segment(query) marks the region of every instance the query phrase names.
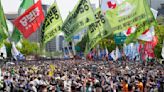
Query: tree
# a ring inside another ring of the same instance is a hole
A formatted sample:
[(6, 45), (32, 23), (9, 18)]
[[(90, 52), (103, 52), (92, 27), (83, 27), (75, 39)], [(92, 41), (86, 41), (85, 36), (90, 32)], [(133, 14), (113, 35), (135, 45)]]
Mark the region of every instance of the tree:
[(22, 48), (18, 48), (20, 52), (24, 54), (25, 55), (37, 55), (39, 52), (39, 48), (38, 44), (33, 42), (29, 42), (28, 40), (24, 39), (22, 41)]
[(158, 43), (156, 47), (155, 48), (155, 54), (157, 58), (161, 58), (162, 44), (163, 44), (164, 36), (164, 25), (158, 25), (155, 29), (156, 36), (158, 37)]

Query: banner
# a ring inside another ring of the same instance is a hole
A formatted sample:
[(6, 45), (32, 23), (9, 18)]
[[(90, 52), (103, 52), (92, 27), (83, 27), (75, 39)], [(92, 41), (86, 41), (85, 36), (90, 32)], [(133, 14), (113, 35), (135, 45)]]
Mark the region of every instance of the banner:
[(85, 28), (92, 23), (95, 22), (95, 19), (93, 11), (91, 6), (89, 0), (79, 0), (78, 4), (75, 7), (71, 13), (69, 14), (62, 27), (62, 31), (65, 33), (65, 37), (67, 41), (70, 41), (75, 34)]
[[(130, 27), (141, 24), (141, 23), (145, 23), (145, 22), (149, 21), (148, 23), (151, 25), (153, 25), (154, 18), (152, 13), (147, 2), (145, 1), (147, 0), (104, 0), (104, 3), (102, 3), (106, 5), (102, 5), (102, 7), (105, 6), (109, 7), (108, 8), (106, 12), (105, 13), (106, 16), (108, 20), (110, 25), (109, 25), (112, 31), (114, 31), (115, 34), (124, 31), (122, 30), (126, 30)], [(145, 28), (142, 29), (145, 30)], [(143, 27), (142, 25), (141, 27)]]
[(41, 23), (44, 19), (44, 15), (42, 10), (41, 1), (39, 0), (37, 3), (32, 6), (20, 16), (14, 20), (14, 23), (15, 25), (18, 29), (23, 35), (25, 38), (28, 38), (32, 33), (36, 31), (39, 26), (40, 28)]
[(61, 29), (63, 22), (58, 8), (56, 3), (52, 4), (52, 5), (48, 11), (47, 15), (44, 21), (42, 29), (43, 37), (43, 43), (46, 43), (54, 38), (54, 37), (62, 32)]
[(6, 17), (5, 17), (3, 9), (1, 4), (1, 0), (0, 3), (0, 48), (2, 45), (3, 41), (7, 38), (8, 34), (8, 29), (6, 21)]
[(88, 41), (87, 42), (89, 47), (88, 51), (92, 48), (102, 39), (108, 36), (113, 32), (109, 30), (108, 21), (106, 21), (106, 19), (102, 12), (100, 8), (99, 8), (97, 9), (96, 10), (95, 15), (96, 21), (97, 22), (95, 22), (90, 25), (89, 25), (87, 33), (88, 37)]
[[(20, 6), (18, 11), (18, 15), (20, 15), (24, 13), (25, 11), (26, 10), (35, 3), (33, 1), (35, 0), (23, 0)], [(18, 43), (22, 37), (22, 36), (18, 29), (15, 27), (13, 32), (11, 36), (11, 40), (15, 42), (16, 43)]]

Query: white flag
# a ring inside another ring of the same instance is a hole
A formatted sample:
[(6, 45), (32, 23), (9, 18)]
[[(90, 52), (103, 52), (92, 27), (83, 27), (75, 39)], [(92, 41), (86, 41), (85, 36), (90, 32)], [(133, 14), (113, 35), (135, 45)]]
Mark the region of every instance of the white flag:
[[(155, 26), (153, 26), (148, 29), (150, 30), (145, 30), (145, 33), (144, 31), (142, 35), (138, 37), (139, 40), (148, 41), (152, 41), (155, 34), (154, 27)], [(155, 19), (157, 18), (158, 11), (152, 8), (151, 9), (151, 10), (153, 14)]]
[(142, 35), (137, 38), (144, 41), (152, 41), (155, 34), (154, 27), (153, 25), (150, 29), (145, 31)]
[(7, 54), (5, 45), (3, 45), (0, 49), (0, 56), (1, 54), (0, 59), (2, 59), (7, 58)]
[(115, 52), (115, 50), (113, 50), (110, 54), (110, 56), (114, 59), (112, 60), (116, 61)]
[(13, 58), (17, 60), (17, 56), (21, 53), (17, 50), (15, 43), (13, 42), (12, 42), (12, 47), (11, 51)]
[(116, 47), (116, 54), (115, 52), (116, 55), (115, 56), (116, 60), (120, 58), (120, 54), (119, 49), (120, 48)]
[(136, 26), (132, 26), (134, 27), (129, 27), (128, 30), (123, 31), (123, 34), (127, 36), (132, 35), (130, 34), (135, 33), (136, 29)]

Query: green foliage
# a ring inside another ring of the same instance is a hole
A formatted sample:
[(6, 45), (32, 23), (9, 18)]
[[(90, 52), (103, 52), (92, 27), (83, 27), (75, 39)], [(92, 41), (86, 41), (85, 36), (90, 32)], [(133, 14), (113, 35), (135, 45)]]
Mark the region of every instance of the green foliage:
[(38, 52), (39, 54), (39, 47), (37, 43), (31, 42), (25, 39), (23, 39), (22, 42), (22, 48), (18, 48), (20, 52), (24, 54), (25, 55), (37, 55)]
[(88, 40), (87, 35), (84, 35), (84, 36), (80, 42), (78, 43), (77, 43), (76, 47), (82, 48), (80, 49), (83, 53), (85, 50), (85, 48), (87, 40)]
[(162, 16), (158, 16), (160, 17), (157, 17), (158, 24), (160, 25), (164, 25), (164, 17)]
[(103, 39), (98, 43), (100, 46), (100, 48), (105, 49), (103, 48), (107, 48), (109, 52), (113, 52), (111, 51), (114, 50), (116, 46), (115, 41), (114, 43), (114, 39), (110, 38), (111, 39), (105, 38)]
[(164, 36), (164, 25), (158, 25), (155, 29), (156, 36), (158, 37), (158, 43), (156, 47), (155, 48), (155, 54), (157, 58), (161, 58), (162, 44), (163, 44)]

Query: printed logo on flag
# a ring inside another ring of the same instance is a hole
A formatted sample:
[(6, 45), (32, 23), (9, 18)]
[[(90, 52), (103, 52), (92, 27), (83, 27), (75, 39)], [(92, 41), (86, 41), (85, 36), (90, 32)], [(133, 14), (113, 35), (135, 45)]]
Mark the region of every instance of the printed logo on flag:
[(118, 14), (121, 18), (121, 16), (126, 16), (130, 14), (131, 14), (135, 7), (135, 5), (131, 5), (130, 3), (126, 2), (123, 4), (122, 4), (118, 10)]

